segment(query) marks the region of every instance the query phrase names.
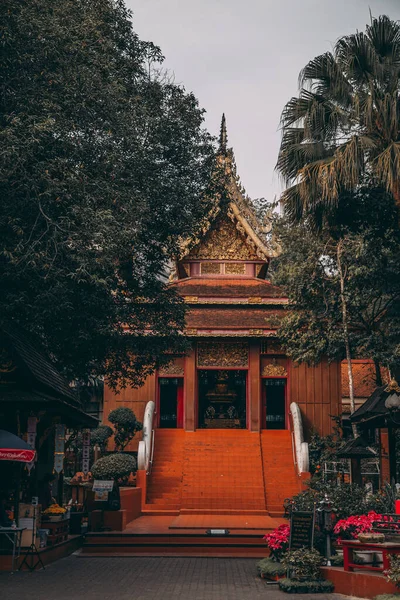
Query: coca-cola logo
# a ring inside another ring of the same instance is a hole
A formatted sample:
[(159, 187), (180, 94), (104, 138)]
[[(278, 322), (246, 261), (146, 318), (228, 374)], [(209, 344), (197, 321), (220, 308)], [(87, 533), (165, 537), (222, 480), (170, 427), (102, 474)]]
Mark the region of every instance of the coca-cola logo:
[(11, 449), (0, 449), (0, 460), (7, 460), (25, 462), (30, 462), (34, 459), (35, 455), (35, 450)]

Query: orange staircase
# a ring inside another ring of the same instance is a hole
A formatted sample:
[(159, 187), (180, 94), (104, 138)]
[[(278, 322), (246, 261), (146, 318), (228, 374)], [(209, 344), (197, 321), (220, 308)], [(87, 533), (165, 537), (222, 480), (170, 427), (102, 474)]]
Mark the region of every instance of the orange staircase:
[(181, 512), (188, 510), (199, 512), (209, 510), (227, 513), (239, 511), (250, 513), (266, 514), (265, 496), (262, 473), (261, 451), (258, 434), (247, 431), (227, 430), (201, 430), (186, 433), (185, 453), (184, 455), (181, 506)]
[(186, 432), (182, 429), (170, 430), (157, 429), (155, 432), (155, 453), (151, 475), (149, 478), (147, 490), (147, 501), (144, 512), (150, 511), (154, 514), (178, 513), (181, 506), (182, 471), (185, 437)]
[(261, 441), (263, 472), (267, 506), (269, 514), (273, 516), (281, 516), (283, 504), (284, 500), (300, 492), (302, 488), (300, 479), (295, 470), (292, 447), (291, 432), (287, 430), (263, 430), (260, 435)]
[(151, 515), (176, 514), (244, 514), (282, 516), (284, 499), (301, 491), (301, 482), (295, 471), (290, 430), (264, 431), (256, 433), (245, 430), (198, 430), (194, 432), (187, 432), (181, 429), (158, 429), (155, 433), (155, 451), (152, 471), (148, 481), (147, 498), (144, 513)]

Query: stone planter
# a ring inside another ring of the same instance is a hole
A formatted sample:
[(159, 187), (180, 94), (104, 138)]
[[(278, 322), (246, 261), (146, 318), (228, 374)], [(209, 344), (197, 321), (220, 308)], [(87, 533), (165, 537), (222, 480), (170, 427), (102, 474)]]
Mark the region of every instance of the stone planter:
[(358, 558), (361, 564), (371, 564), (374, 562), (375, 558), (375, 552), (373, 551), (357, 551), (354, 553)]

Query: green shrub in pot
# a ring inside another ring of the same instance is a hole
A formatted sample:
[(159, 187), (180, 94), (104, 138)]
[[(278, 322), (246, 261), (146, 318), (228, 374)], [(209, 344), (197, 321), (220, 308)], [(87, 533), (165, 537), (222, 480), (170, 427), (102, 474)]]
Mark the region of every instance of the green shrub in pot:
[(136, 461), (134, 457), (128, 454), (120, 453), (114, 453), (99, 459), (99, 460), (94, 463), (91, 470), (94, 479), (103, 480), (111, 480), (118, 481), (123, 479), (129, 477), (130, 473), (136, 471)]
[(292, 579), (300, 581), (311, 581), (320, 579), (320, 567), (322, 566), (324, 559), (318, 551), (314, 549), (309, 549), (304, 547), (296, 550), (292, 550), (286, 553), (282, 560), (282, 563), (285, 569), (290, 572), (291, 578)]

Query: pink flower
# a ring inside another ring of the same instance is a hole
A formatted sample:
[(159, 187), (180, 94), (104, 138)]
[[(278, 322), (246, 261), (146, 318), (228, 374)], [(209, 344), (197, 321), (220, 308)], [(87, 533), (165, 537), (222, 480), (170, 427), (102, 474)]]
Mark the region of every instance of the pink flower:
[(334, 533), (339, 536), (343, 537), (343, 533), (347, 537), (357, 538), (358, 534), (372, 531), (375, 521), (392, 521), (392, 517), (387, 517), (377, 513), (375, 511), (371, 511), (366, 515), (355, 515), (351, 516), (346, 519), (342, 519), (337, 522), (334, 528)]

